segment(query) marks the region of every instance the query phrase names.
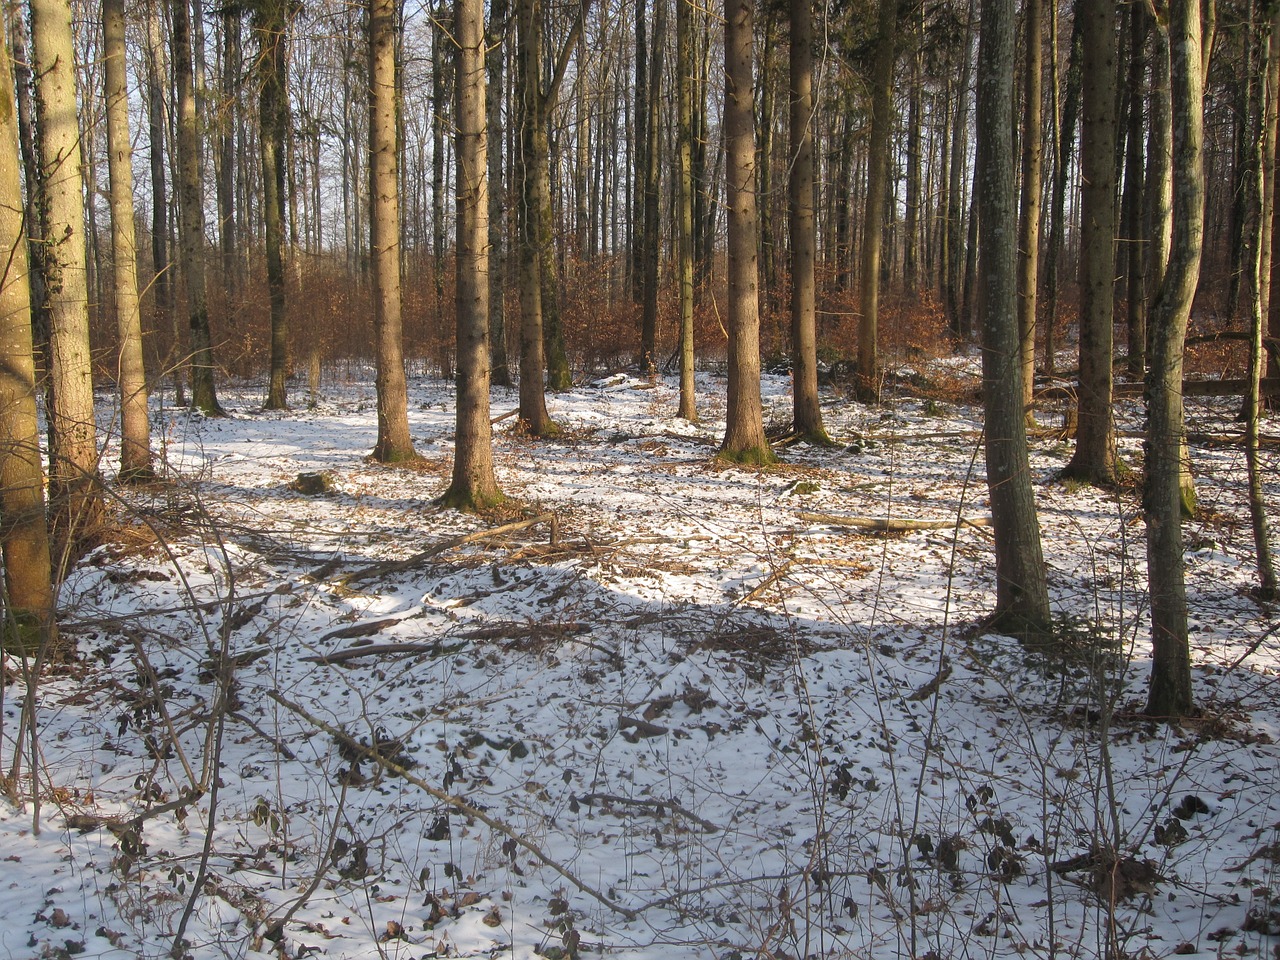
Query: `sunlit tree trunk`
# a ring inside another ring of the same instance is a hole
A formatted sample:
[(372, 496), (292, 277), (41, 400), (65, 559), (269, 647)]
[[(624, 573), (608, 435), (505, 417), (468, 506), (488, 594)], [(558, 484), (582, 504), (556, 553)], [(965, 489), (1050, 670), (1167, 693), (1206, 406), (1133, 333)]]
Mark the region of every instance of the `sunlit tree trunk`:
[(456, 287), (457, 388), (455, 450), (451, 484), (441, 500), (446, 504), (471, 511), (492, 505), (502, 499), (495, 478), (492, 451), (490, 415), (488, 284), (488, 191), (485, 116), (485, 32), (482, 0), (455, 0), (454, 31), (456, 46), (457, 126), (456, 141), (457, 279)]
[(873, 68), (871, 99), (872, 103), (871, 127), (868, 151), (867, 194), (864, 210), (860, 265), (860, 302), (855, 393), (864, 402), (877, 400), (879, 396), (878, 320), (880, 278), (892, 120), (892, 85), (896, 51), (896, 19), (898, 0), (879, 0), (878, 28)]
[(50, 414), (51, 493), (54, 528), (61, 543), (72, 544), (97, 523), (102, 510), (92, 384), (80, 140), (77, 117), (70, 0), (35, 0), (30, 4), (33, 71), (36, 78), (36, 111), (42, 206), (47, 247), (44, 260), (45, 290), (49, 321), (49, 367), (53, 405)]
[(653, 57), (648, 86), (648, 101), (645, 105), (646, 113), (643, 182), (641, 265), (642, 314), (639, 365), (642, 374), (653, 375), (657, 371), (656, 351), (658, 319), (660, 166), (660, 114), (663, 58), (661, 51), (665, 38), (665, 0), (655, 0), (657, 8), (652, 44), (658, 53)]
[(214, 376), (214, 359), (207, 302), (205, 251), (205, 221), (201, 179), (200, 131), (196, 100), (189, 0), (173, 0), (173, 61), (176, 84), (178, 123), (177, 145), (179, 176), (179, 215), (183, 273), (186, 280), (190, 342), (189, 364), (193, 406), (208, 416), (225, 416), (216, 395)]
[(53, 626), (54, 602), (50, 548), (46, 518), (37, 409), (26, 232), (19, 162), (17, 115), (10, 78), (12, 69), (5, 37), (0, 30), (0, 75), (6, 82), (0, 85), (0, 243), (8, 253), (0, 281), (0, 515), (5, 519), (0, 531), (5, 581), (6, 622), (0, 629), (0, 648), (6, 653), (30, 652)]
[(1039, 642), (1049, 632), (1049, 606), (1042, 550), (1029, 466), (1021, 378), (1022, 367), (1017, 325), (1016, 206), (1014, 181), (1013, 102), (1015, 16), (1013, 0), (982, 0), (976, 104), (978, 239), (982, 281), (981, 313), (986, 469), (995, 538), (997, 595), (992, 627)]
[(138, 291), (131, 155), (132, 151), (129, 128), (125, 36), (124, 0), (102, 0), (107, 141), (109, 170), (115, 305), (119, 340), (117, 383), (121, 401), (121, 450), (120, 479), (127, 481), (149, 480), (154, 477), (150, 439), (147, 384), (143, 359), (140, 303)]
[(1024, 53), (1023, 114), (1021, 145), (1021, 197), (1017, 256), (1018, 280), (1018, 330), (1022, 369), (1023, 402), (1028, 418), (1032, 418), (1031, 407), (1034, 384), (1037, 316), (1043, 145), (1042, 128), (1043, 0), (1026, 0), (1024, 7), (1025, 46)]
[(395, 58), (395, 0), (368, 0), (369, 60), (369, 116), (370, 252), (372, 269), (377, 369), (378, 438), (372, 456), (382, 463), (394, 463), (416, 458), (409, 430), (407, 410), (407, 387), (403, 358), (402, 336)]
[(1280, 7), (1270, 13), (1270, 22), (1257, 23), (1254, 3), (1250, 3), (1249, 29), (1251, 42), (1258, 47), (1257, 63), (1263, 78), (1253, 84), (1248, 113), (1250, 162), (1245, 194), (1246, 228), (1243, 235), (1245, 242), (1243, 261), (1250, 319), (1249, 381), (1244, 410), (1248, 497), (1255, 547), (1255, 558), (1259, 581), (1257, 594), (1261, 600), (1275, 601), (1280, 595), (1271, 544), (1260, 453), (1261, 377), (1266, 364), (1262, 340), (1269, 308), (1277, 114), (1276, 97), (1280, 90), (1280, 71), (1275, 45), (1280, 35)]
[(725, 90), (724, 121), (726, 145), (726, 189), (728, 276), (728, 383), (726, 429), (719, 456), (738, 463), (765, 464), (775, 460), (764, 433), (760, 383), (757, 212), (752, 72), (754, 0), (725, 0)]
[(1144, 510), (1147, 528), (1146, 544), (1152, 625), (1153, 660), (1146, 712), (1157, 717), (1181, 717), (1193, 712), (1182, 528), (1182, 450), (1185, 439), (1182, 392), (1185, 335), (1199, 276), (1204, 234), (1203, 41), (1200, 0), (1171, 0), (1169, 7), (1170, 90), (1172, 109), (1173, 231), (1168, 265), (1151, 311), (1150, 365), (1147, 376), (1148, 425), (1145, 446)]
[(1081, 158), (1082, 170), (1078, 408), (1078, 429), (1074, 453), (1063, 473), (1088, 483), (1109, 486), (1117, 482), (1112, 372), (1116, 217), (1115, 179), (1116, 173), (1116, 5), (1110, 0), (1080, 0), (1075, 11), (1082, 28), (1083, 61)]
[(165, 357), (166, 374), (172, 377), (175, 401), (180, 406), (185, 405), (186, 358), (176, 314), (173, 308), (173, 279), (171, 273), (168, 219), (169, 195), (165, 172), (165, 138), (168, 127), (165, 97), (165, 49), (161, 16), (161, 0), (148, 0), (146, 7), (146, 92), (150, 183), (151, 187), (151, 249), (154, 274), (152, 283), (155, 325), (159, 328), (165, 325), (172, 333), (172, 345)]
[(822, 419), (817, 376), (815, 266), (816, 238), (814, 199), (814, 125), (816, 121), (812, 88), (813, 74), (813, 13), (811, 0), (790, 0), (790, 61), (789, 66), (791, 159), (789, 185), (789, 227), (791, 248), (791, 319), (793, 390), (793, 430), (811, 443), (830, 443)]

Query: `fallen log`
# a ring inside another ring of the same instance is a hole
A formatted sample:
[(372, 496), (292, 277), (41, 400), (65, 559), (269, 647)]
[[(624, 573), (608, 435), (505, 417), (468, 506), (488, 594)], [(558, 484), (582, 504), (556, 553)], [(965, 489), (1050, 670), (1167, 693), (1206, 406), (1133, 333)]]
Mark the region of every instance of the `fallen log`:
[(396, 643), (368, 643), (325, 654), (319, 654), (300, 657), (301, 661), (331, 665), (344, 663), (355, 659), (373, 656), (398, 656), (426, 653), (441, 656), (456, 652), (466, 645), (461, 643), (449, 645), (444, 644), (439, 641), (407, 641)]
[[(371, 563), (363, 568), (335, 579), (339, 585), (350, 585), (413, 569), (442, 554), (461, 546), (490, 539), (533, 527), (545, 523), (550, 523), (553, 542), (558, 539), (558, 522), (554, 513), (548, 512), (528, 519), (501, 525), (490, 529), (453, 537), (402, 560)], [(327, 564), (310, 574), (312, 580), (326, 579), (332, 571), (332, 564)]]
[(959, 526), (978, 528), (991, 526), (992, 518), (988, 516), (942, 520), (923, 520), (888, 518), (872, 518), (812, 513), (799, 513), (800, 519), (811, 522), (883, 532), (908, 532), (926, 530), (950, 529)]

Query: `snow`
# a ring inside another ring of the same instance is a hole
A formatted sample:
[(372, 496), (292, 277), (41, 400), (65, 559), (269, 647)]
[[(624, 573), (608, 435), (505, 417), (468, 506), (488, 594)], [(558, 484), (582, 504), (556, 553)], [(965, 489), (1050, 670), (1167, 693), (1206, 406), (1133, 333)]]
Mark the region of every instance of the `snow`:
[[(1239, 445), (1194, 448), (1204, 515), (1185, 527), (1199, 720), (1166, 727), (1139, 715), (1150, 661), (1142, 523), (1136, 491), (1106, 492), (1056, 481), (1070, 441), (1035, 439), (1032, 460), (1052, 593), (1066, 653), (1039, 654), (977, 628), (995, 596), (989, 529), (962, 527), (880, 536), (830, 525), (821, 515), (953, 520), (986, 513), (977, 408), (900, 397), (874, 408), (827, 396), (826, 424), (844, 448), (788, 447), (781, 467), (758, 472), (713, 461), (722, 426), (722, 380), (699, 376), (700, 426), (675, 420), (675, 385), (616, 374), (548, 399), (565, 435), (537, 443), (498, 425), (498, 482), (520, 508), (484, 519), (435, 508), (450, 469), (452, 389), (433, 378), (411, 381), (410, 427), (424, 464), (397, 470), (368, 461), (376, 431), (372, 375), (328, 384), (315, 407), (262, 414), (258, 386), (222, 392), (232, 418), (211, 421), (155, 402), (155, 432), (171, 484), (117, 495), (123, 533), (74, 568), (61, 591), (65, 631), (77, 641), (81, 660), (27, 688), (17, 659), (5, 660), (0, 757), (10, 773), (25, 704), (35, 704), (40, 756), (36, 806), (25, 736), (15, 803), (0, 803), (0, 958), (168, 956), (189, 904), (184, 951), (192, 957), (570, 957), (660, 958), (1261, 955), (1272, 950), (1280, 909), (1271, 903), (1280, 844), (1278, 613), (1252, 600), (1253, 558)], [(440, 551), (406, 572), (354, 575), (476, 531), (554, 511), (556, 541), (545, 523)], [(1194, 430), (1234, 430), (1227, 401), (1193, 401)], [(765, 377), (767, 421), (789, 420), (788, 380)], [(1138, 459), (1139, 410), (1120, 406), (1121, 456)], [(300, 472), (329, 472), (337, 492), (309, 497), (289, 489)], [(406, 770), (386, 771), (324, 727), (378, 750)], [(1280, 499), (1274, 450), (1265, 454), (1270, 505)], [(365, 644), (402, 644), (404, 650), (334, 659)], [(219, 726), (220, 678), (229, 661), (231, 701)], [(495, 416), (516, 407), (514, 393), (494, 390)]]

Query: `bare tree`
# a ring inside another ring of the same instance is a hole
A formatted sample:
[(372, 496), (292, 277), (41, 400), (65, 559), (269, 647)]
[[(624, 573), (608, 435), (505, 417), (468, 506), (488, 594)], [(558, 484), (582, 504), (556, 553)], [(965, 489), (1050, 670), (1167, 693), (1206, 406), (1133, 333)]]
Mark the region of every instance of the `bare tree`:
[(677, 37), (678, 159), (677, 273), (679, 286), (680, 322), (680, 395), (678, 416), (693, 423), (698, 419), (695, 389), (694, 317), (695, 297), (694, 274), (694, 211), (693, 130), (694, 44), (692, 0), (675, 0)]
[(102, 510), (94, 414), (87, 289), (84, 206), (82, 190), (80, 134), (77, 120), (72, 15), (69, 0), (35, 0), (30, 4), (33, 71), (36, 78), (36, 111), (44, 235), (47, 240), (44, 261), (44, 284), (49, 321), (49, 356), (52, 403), (49, 421), (53, 518), (55, 532), (64, 543), (71, 544), (97, 522)]
[(441, 499), (444, 504), (468, 510), (485, 508), (503, 500), (494, 473), (490, 422), (488, 240), (488, 189), (485, 114), (485, 32), (482, 0), (455, 0), (454, 35), (456, 46), (457, 124), (456, 142), (457, 274), (456, 317), (457, 361), (457, 387), (455, 452), (451, 485)]
[(775, 460), (764, 432), (760, 382), (759, 325), (759, 286), (755, 152), (752, 75), (754, 0), (725, 0), (725, 91), (724, 122), (726, 145), (726, 188), (728, 275), (728, 377), (726, 431), (718, 456), (735, 462), (760, 465)]
[(1080, 288), (1080, 328), (1078, 398), (1078, 428), (1075, 451), (1063, 474), (1093, 484), (1108, 486), (1117, 482), (1112, 367), (1116, 217), (1116, 63), (1117, 59), (1116, 4), (1110, 0), (1078, 0), (1075, 13), (1081, 24), (1083, 64), (1081, 159), (1082, 170)]
[(1198, 281), (1203, 248), (1205, 185), (1204, 176), (1203, 97), (1206, 60), (1200, 0), (1170, 0), (1168, 22), (1172, 132), (1173, 228), (1169, 262), (1151, 311), (1150, 365), (1146, 382), (1148, 423), (1145, 444), (1144, 510), (1147, 524), (1146, 546), (1152, 621), (1153, 662), (1146, 710), (1155, 717), (1182, 717), (1193, 711), (1182, 530), (1182, 451), (1185, 440), (1182, 393), (1184, 340)]
[(793, 429), (810, 443), (827, 444), (831, 443), (823, 423), (818, 390), (817, 367), (815, 274), (816, 229), (815, 225), (813, 129), (816, 121), (813, 93), (813, 12), (811, 0), (790, 0), (790, 131), (792, 158), (789, 182), (789, 224), (791, 247), (791, 320), (793, 391)]
[(400, 261), (395, 48), (395, 0), (368, 0), (369, 74), (369, 170), (371, 207), (370, 222), (370, 251), (372, 264), (377, 371), (378, 437), (372, 456), (385, 464), (415, 459), (416, 455), (409, 432), (407, 390), (402, 351), (401, 283)]
[(992, 623), (996, 628), (1039, 641), (1049, 634), (1049, 605), (1039, 528), (1030, 476), (1021, 380), (1022, 366), (1017, 325), (1016, 208), (1014, 182), (1013, 103), (1015, 17), (1013, 0), (982, 0), (977, 80), (977, 188), (979, 248), (984, 284), (981, 297), (982, 355), (987, 483), (991, 505), (996, 546), (997, 601)]
[(140, 302), (137, 284), (137, 266), (127, 82), (125, 62), (125, 25), (123, 0), (102, 0), (107, 127), (115, 307), (119, 340), (117, 384), (121, 402), (121, 481), (146, 481), (154, 478), (148, 408), (148, 395), (143, 357)]
[(1044, 31), (1043, 0), (1026, 0), (1024, 7), (1025, 50), (1024, 61), (1020, 215), (1018, 241), (1018, 328), (1022, 368), (1023, 401), (1028, 418), (1032, 418), (1031, 405), (1034, 384), (1038, 291), (1038, 272), (1043, 159), (1042, 110), (1043, 35)]
[(877, 35), (872, 78), (872, 113), (868, 155), (867, 192), (864, 211), (861, 253), (860, 310), (855, 391), (861, 401), (875, 401), (879, 396), (878, 319), (880, 278), (892, 127), (892, 81), (897, 49), (897, 18), (898, 0), (879, 0)]
[(286, 306), (286, 281), (284, 260), (286, 148), (290, 118), (287, 90), (287, 40), (289, 0), (255, 0), (253, 12), (254, 29), (258, 38), (259, 54), (256, 67), (259, 95), (259, 146), (262, 170), (262, 205), (271, 326), (268, 394), (264, 405), (266, 409), (287, 409), (287, 381), (289, 370), (289, 350)]
[(205, 251), (205, 221), (202, 188), (200, 137), (195, 88), (193, 50), (190, 10), (187, 0), (172, 0), (173, 26), (172, 42), (178, 117), (179, 216), (183, 273), (186, 281), (190, 335), (190, 369), (193, 406), (208, 416), (226, 416), (217, 398), (214, 377), (214, 358), (207, 301)]
[[(7, 624), (0, 644), (6, 652), (26, 651), (36, 646), (53, 624), (54, 600), (38, 426), (27, 246), (19, 160), (17, 115), (11, 83), (0, 84), (0, 249), (5, 250), (4, 267), (0, 282), (0, 514), (5, 519), (0, 528), (8, 619), (18, 630), (17, 638), (9, 636)], [(0, 77), (12, 77), (7, 41), (0, 30)]]

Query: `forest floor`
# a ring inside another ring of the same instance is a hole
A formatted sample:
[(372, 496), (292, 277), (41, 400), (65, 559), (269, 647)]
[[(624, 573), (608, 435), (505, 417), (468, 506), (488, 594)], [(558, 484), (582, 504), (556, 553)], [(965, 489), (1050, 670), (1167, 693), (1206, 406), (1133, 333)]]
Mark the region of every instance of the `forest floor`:
[[(1057, 480), (1071, 443), (1044, 432), (1033, 441), (1032, 464), (1060, 644), (1048, 654), (980, 629), (995, 597), (990, 529), (956, 522), (986, 516), (980, 426), (972, 359), (922, 365), (910, 391), (873, 408), (828, 395), (824, 412), (838, 448), (788, 447), (777, 469), (743, 470), (713, 460), (723, 423), (723, 381), (700, 377), (701, 425), (675, 420), (675, 387), (615, 374), (549, 399), (564, 436), (534, 443), (498, 423), (495, 461), (511, 509), (480, 518), (433, 507), (449, 476), (453, 387), (436, 379), (412, 379), (410, 421), (422, 464), (394, 469), (367, 461), (377, 433), (372, 377), (329, 381), (315, 406), (263, 414), (260, 386), (222, 392), (232, 417), (212, 421), (156, 404), (156, 431), (170, 483), (113, 495), (119, 529), (70, 573), (62, 589), (64, 633), (79, 646), (75, 664), (36, 679), (7, 659), (0, 703), (0, 761), (18, 768), (21, 805), (0, 800), (0, 958), (168, 956), (180, 931), (190, 957), (373, 957), (874, 958), (1280, 956), (1280, 612), (1250, 598), (1255, 577), (1242, 454), (1232, 400), (1190, 402), (1201, 512), (1186, 528), (1195, 689), (1203, 716), (1171, 726), (1141, 716), (1150, 661), (1143, 534), (1137, 487), (1110, 493)], [(1118, 407), (1121, 457), (1140, 467), (1140, 408)], [(765, 377), (766, 420), (789, 421), (788, 379)], [(939, 522), (936, 528), (886, 533), (841, 524), (848, 517)], [(18, 721), (24, 706), (35, 706), (39, 804), (32, 802), (30, 738)], [(1280, 515), (1280, 453), (1265, 451), (1270, 515)], [(325, 474), (332, 490), (312, 495), (296, 489), (300, 473)], [(495, 390), (494, 416), (516, 407), (514, 393)]]

